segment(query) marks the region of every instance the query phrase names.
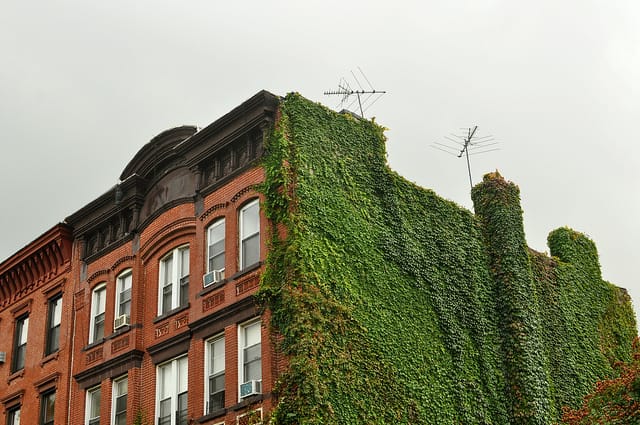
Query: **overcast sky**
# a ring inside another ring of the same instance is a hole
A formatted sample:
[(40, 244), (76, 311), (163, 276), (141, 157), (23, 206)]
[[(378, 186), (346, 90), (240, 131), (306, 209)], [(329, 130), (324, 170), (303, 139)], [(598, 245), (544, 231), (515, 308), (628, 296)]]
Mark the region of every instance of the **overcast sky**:
[(598, 244), (604, 279), (629, 289), (636, 305), (640, 304), (639, 254), (640, 204), (636, 186), (640, 179), (640, 146), (637, 134), (640, 121), (640, 1), (625, 1), (369, 1), (365, 2), (311, 1), (63, 1), (24, 2), (0, 1), (0, 128), (2, 132), (0, 237), (0, 260), (7, 257), (115, 184), (127, 163), (146, 142), (165, 129), (184, 124), (207, 125), (263, 88), (280, 95), (293, 91), (334, 108), (339, 100), (322, 95), (345, 76), (357, 88), (350, 71), (361, 68), (376, 89), (389, 91), (364, 114), (388, 128), (388, 157), (391, 167), (409, 179), (469, 209), (472, 205), (465, 161), (429, 147), (462, 127), (478, 125), (481, 135), (494, 135), (502, 150), (470, 157), (474, 183), (485, 173), (496, 169), (520, 186), (528, 244), (538, 251), (548, 251), (545, 238), (552, 229), (566, 225), (589, 235)]

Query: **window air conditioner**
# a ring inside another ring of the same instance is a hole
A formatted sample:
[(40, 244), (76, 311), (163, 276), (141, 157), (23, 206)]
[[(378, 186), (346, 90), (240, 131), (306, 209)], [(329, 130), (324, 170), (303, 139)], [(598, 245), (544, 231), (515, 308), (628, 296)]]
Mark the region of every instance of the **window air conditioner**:
[(224, 269), (219, 269), (221, 270), (214, 270), (210, 272), (205, 274), (203, 277), (203, 287), (206, 287), (213, 284), (220, 282), (224, 279)]
[(253, 395), (261, 393), (261, 380), (252, 380), (245, 383), (241, 384), (240, 389), (240, 394), (241, 398), (244, 398)]
[(0, 363), (5, 363), (6, 359), (6, 352), (0, 352)]
[(119, 315), (114, 321), (114, 330), (129, 325), (129, 316), (127, 315)]

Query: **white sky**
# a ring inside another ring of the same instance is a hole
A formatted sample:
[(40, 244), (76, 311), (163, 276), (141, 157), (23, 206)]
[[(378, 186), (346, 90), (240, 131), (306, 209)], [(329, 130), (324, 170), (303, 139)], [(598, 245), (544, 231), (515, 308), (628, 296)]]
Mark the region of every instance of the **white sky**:
[(635, 245), (640, 239), (640, 200), (635, 187), (640, 180), (640, 148), (637, 131), (640, 108), (640, 1), (625, 1), (394, 1), (341, 2), (333, 1), (90, 1), (0, 2), (0, 129), (2, 133), (0, 164), (0, 259), (4, 259), (115, 184), (126, 164), (143, 145), (162, 130), (182, 124), (207, 125), (263, 88), (280, 95), (293, 91), (334, 108), (339, 99), (325, 97), (322, 92), (336, 88), (340, 76), (353, 80), (349, 72), (360, 66), (377, 89), (389, 92), (365, 113), (387, 128), (389, 164), (403, 176), (471, 209), (465, 162), (428, 147), (461, 127), (478, 125), (482, 134), (493, 134), (502, 150), (472, 157), (473, 180), (477, 183), (485, 173), (496, 169), (520, 186), (528, 244), (533, 248), (545, 252), (547, 233), (564, 224), (588, 234), (598, 245), (604, 278), (629, 289), (636, 305), (640, 305), (640, 280), (635, 269), (640, 259)]

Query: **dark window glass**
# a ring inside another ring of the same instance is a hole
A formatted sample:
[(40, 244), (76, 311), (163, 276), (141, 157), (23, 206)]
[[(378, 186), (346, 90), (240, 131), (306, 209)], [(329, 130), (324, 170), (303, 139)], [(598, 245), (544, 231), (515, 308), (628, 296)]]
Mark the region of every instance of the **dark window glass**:
[(7, 415), (7, 425), (20, 425), (20, 417), (21, 413), (20, 406), (16, 406), (8, 410)]
[(44, 393), (41, 396), (40, 404), (41, 402), (40, 411), (40, 425), (54, 425), (55, 395), (56, 397), (55, 391), (50, 392)]
[(25, 367), (26, 351), (29, 318), (28, 315), (24, 315), (16, 320), (12, 365), (11, 372), (17, 372)]
[(59, 350), (59, 341), (62, 306), (62, 296), (58, 295), (50, 300), (48, 306), (48, 322), (47, 333), (46, 356)]

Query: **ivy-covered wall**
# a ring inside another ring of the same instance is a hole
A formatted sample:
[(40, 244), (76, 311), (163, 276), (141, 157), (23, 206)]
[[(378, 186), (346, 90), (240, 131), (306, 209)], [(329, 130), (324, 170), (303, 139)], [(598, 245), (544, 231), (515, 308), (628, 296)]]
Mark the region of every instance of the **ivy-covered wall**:
[(293, 93), (282, 100), (278, 123), (270, 138), (264, 162), (267, 178), (261, 189), (265, 195), (264, 211), (273, 224), (259, 301), (269, 310), (279, 349), (288, 356), (288, 370), (281, 377), (275, 393), (279, 401), (270, 419), (275, 424), (546, 424), (558, 420), (562, 404), (577, 405), (595, 380), (612, 373), (611, 362), (628, 357), (636, 327), (628, 296), (622, 290), (601, 280), (594, 243), (570, 229), (559, 229), (550, 235), (551, 258), (529, 250), (525, 243), (518, 189), (495, 172), (472, 190), (477, 215), (403, 179), (387, 167), (382, 126), (319, 106)]

